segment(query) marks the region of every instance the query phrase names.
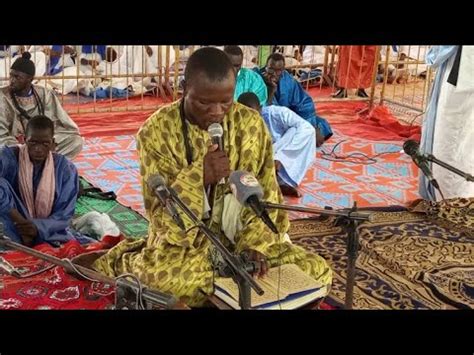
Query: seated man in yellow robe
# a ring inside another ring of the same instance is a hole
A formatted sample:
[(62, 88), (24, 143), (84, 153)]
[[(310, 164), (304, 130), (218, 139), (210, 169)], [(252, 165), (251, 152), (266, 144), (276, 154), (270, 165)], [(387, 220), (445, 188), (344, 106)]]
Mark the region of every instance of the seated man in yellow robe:
[[(159, 203), (147, 185), (150, 176), (157, 173), (163, 176), (187, 206), (214, 231), (234, 253), (248, 252), (251, 260), (261, 263), (262, 274), (270, 267), (290, 263), (295, 264), (322, 284), (330, 286), (333, 273), (324, 259), (292, 244), (286, 235), (290, 224), (286, 211), (271, 210), (270, 216), (281, 234), (275, 234), (248, 208), (241, 208), (232, 195), (227, 179), (232, 171), (243, 170), (255, 176), (264, 190), (264, 199), (274, 203), (282, 203), (283, 199), (276, 180), (271, 137), (258, 112), (238, 103), (234, 103), (235, 75), (232, 64), (224, 51), (210, 47), (205, 47), (194, 52), (189, 58), (185, 72), (185, 91), (182, 99), (158, 110), (144, 123), (138, 134), (137, 148), (139, 153), (145, 207), (150, 224), (149, 233), (147, 240), (129, 240), (121, 242), (96, 261), (92, 266), (98, 271), (113, 277), (125, 273), (132, 273), (149, 287), (174, 295), (190, 306), (197, 307), (204, 305), (207, 294), (212, 294), (216, 250), (208, 239), (196, 228), (190, 229), (193, 225), (188, 217), (180, 213), (188, 232), (182, 231)], [(219, 151), (216, 145), (212, 145), (207, 129), (214, 122), (223, 126), (223, 151)], [(224, 178), (226, 183), (218, 184)]]

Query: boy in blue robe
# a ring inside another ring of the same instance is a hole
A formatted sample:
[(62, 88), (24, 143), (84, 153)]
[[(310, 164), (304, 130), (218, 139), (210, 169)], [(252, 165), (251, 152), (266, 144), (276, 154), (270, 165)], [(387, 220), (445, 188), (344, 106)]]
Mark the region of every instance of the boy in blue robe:
[(0, 151), (0, 220), (4, 227), (4, 234), (13, 241), (30, 246), (46, 242), (54, 245), (74, 239), (68, 227), (74, 214), (79, 188), (79, 181), (77, 169), (70, 161), (61, 154), (53, 153), (55, 148), (54, 135), (54, 124), (48, 117), (39, 115), (30, 119), (26, 128), (26, 141), (25, 145), (3, 147)]

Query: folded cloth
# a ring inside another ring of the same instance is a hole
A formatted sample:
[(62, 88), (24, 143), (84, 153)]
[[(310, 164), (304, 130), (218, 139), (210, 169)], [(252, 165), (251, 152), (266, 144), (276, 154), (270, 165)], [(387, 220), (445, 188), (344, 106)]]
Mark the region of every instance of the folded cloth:
[(99, 240), (100, 240), (106, 235), (118, 237), (120, 235), (120, 231), (116, 224), (112, 221), (108, 215), (104, 213), (100, 213), (96, 211), (92, 211), (80, 217), (73, 222), (74, 229), (80, 232), (88, 235)]

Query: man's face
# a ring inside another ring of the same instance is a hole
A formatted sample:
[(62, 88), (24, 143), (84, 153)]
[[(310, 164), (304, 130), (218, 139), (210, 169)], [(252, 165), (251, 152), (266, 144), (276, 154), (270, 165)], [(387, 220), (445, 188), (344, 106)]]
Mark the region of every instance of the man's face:
[(46, 160), (48, 156), (49, 152), (54, 150), (54, 139), (52, 133), (50, 129), (33, 129), (28, 130), (26, 138), (26, 142), (28, 150), (29, 155), (32, 162), (36, 163), (40, 163)]
[(204, 74), (199, 74), (190, 84), (186, 84), (184, 92), (186, 114), (203, 130), (207, 130), (212, 123), (222, 123), (224, 117), (230, 109), (233, 103), (235, 84), (235, 74), (230, 70), (228, 75), (224, 80), (214, 82), (210, 81)]
[(242, 66), (243, 60), (243, 56), (239, 55), (236, 55), (228, 54), (228, 56), (234, 68), (234, 70), (236, 74), (237, 75), (240, 70)]
[(10, 71), (10, 87), (15, 93), (20, 92), (30, 87), (33, 79), (33, 77), (29, 75), (19, 71), (12, 69)]
[(282, 74), (285, 69), (285, 65), (284, 61), (280, 60), (279, 61), (275, 61), (272, 59), (270, 59), (267, 64), (265, 68), (265, 71), (264, 78), (267, 84), (271, 84), (274, 85), (278, 84), (279, 81)]

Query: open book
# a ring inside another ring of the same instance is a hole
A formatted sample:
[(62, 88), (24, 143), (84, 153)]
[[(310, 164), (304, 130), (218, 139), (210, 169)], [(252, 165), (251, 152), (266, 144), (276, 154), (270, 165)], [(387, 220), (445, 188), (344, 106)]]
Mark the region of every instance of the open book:
[[(264, 291), (262, 296), (257, 295), (253, 289), (251, 291), (251, 303), (252, 309), (279, 309), (290, 310), (302, 307), (318, 299), (326, 296), (327, 292), (326, 286), (323, 286), (301, 270), (299, 267), (293, 264), (286, 264), (279, 267), (271, 268), (263, 278), (256, 278), (257, 283), (261, 286)], [(215, 282), (215, 296), (222, 300), (234, 309), (241, 309), (238, 302), (239, 298), (238, 287), (231, 278), (217, 278)], [(278, 291), (278, 284), (280, 278), (280, 286)]]

